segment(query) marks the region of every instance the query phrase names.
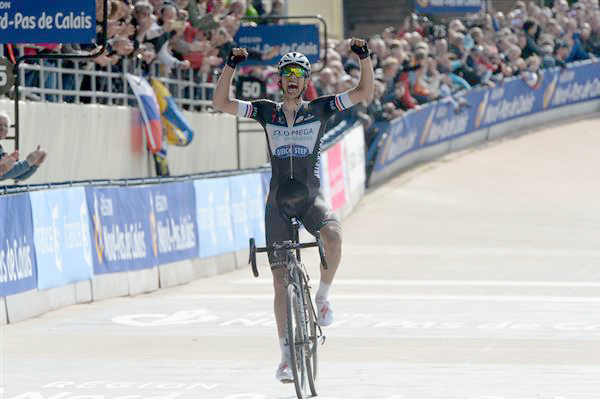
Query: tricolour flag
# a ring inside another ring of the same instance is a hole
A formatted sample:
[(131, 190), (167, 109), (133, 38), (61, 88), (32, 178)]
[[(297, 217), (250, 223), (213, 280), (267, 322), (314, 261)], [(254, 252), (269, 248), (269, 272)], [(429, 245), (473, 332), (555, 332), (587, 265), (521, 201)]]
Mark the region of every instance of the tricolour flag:
[(162, 130), (160, 118), (160, 109), (154, 91), (148, 81), (144, 78), (127, 73), (126, 76), (129, 84), (137, 100), (141, 115), (144, 129), (148, 142), (148, 147), (154, 155), (162, 149)]

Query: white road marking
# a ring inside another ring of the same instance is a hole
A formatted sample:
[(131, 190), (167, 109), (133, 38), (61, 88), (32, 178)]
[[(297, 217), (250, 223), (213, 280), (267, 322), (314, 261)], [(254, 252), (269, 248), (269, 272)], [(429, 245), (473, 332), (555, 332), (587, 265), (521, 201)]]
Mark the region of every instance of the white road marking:
[(572, 249), (556, 249), (524, 248), (462, 247), (406, 247), (391, 245), (364, 245), (348, 244), (343, 246), (343, 253), (346, 255), (371, 255), (375, 254), (382, 255), (417, 256), (438, 256), (455, 257), (466, 256), (470, 257), (475, 256), (504, 257), (510, 256), (517, 257), (567, 258), (600, 258), (600, 250)]
[[(332, 295), (331, 298), (335, 300), (421, 300), (448, 301), (486, 301), (509, 302), (550, 302), (573, 303), (600, 303), (600, 297), (594, 296), (512, 296), (490, 295), (400, 295), (393, 294), (389, 295), (384, 294), (380, 295), (360, 294), (342, 295)], [(170, 297), (170, 299), (185, 300), (249, 300), (256, 299), (273, 300), (273, 294), (199, 294), (197, 295), (178, 295)]]
[[(559, 288), (563, 287), (574, 288), (600, 288), (600, 282), (562, 281), (531, 281), (501, 280), (497, 281), (491, 280), (379, 280), (367, 279), (363, 280), (359, 279), (336, 279), (334, 285), (339, 286), (429, 286), (449, 286), (454, 287), (458, 286), (483, 287), (554, 287)], [(236, 285), (273, 285), (272, 281), (268, 279), (245, 278), (230, 282)]]

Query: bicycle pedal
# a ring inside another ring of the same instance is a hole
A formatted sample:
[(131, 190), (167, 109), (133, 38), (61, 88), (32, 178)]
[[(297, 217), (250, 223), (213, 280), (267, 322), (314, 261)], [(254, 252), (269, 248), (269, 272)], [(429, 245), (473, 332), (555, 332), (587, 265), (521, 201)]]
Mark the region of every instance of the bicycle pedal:
[(290, 384), (294, 382), (292, 379), (284, 379), (280, 381), (282, 384)]

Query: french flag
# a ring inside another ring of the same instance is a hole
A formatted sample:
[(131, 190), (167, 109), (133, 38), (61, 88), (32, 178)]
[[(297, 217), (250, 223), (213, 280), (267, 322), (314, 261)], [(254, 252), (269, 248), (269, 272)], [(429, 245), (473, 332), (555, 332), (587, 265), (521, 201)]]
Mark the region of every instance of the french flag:
[(148, 81), (145, 78), (126, 73), (127, 80), (137, 100), (142, 118), (144, 128), (148, 142), (148, 147), (154, 155), (162, 149), (162, 131), (159, 106), (154, 91)]

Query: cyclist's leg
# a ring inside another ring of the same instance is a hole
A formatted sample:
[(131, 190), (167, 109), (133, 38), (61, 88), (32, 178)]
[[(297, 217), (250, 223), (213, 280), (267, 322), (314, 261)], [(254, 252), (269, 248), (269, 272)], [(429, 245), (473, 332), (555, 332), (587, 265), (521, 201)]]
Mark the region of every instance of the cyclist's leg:
[[(285, 327), (287, 319), (287, 315), (286, 302), (287, 296), (286, 277), (285, 256), (269, 253), (268, 255), (273, 274), (274, 294), (274, 313), (276, 321), (279, 340), (282, 344), (285, 334)], [(274, 242), (279, 242), (291, 239), (287, 220), (282, 216), (280, 211), (273, 201), (267, 200), (265, 216), (266, 240), (268, 246), (272, 246)], [(284, 348), (281, 344), (282, 358), (286, 356), (289, 358), (289, 349)]]
[(328, 207), (323, 198), (319, 195), (315, 199), (313, 203), (307, 210), (302, 220), (303, 224), (310, 233), (314, 235), (319, 230), (323, 240), (328, 270), (321, 268), (321, 279), (323, 283), (330, 285), (332, 282), (341, 260), (342, 232), (341, 224), (338, 218)]
[(333, 310), (329, 298), (329, 292), (332, 282), (341, 260), (341, 249), (342, 233), (341, 224), (336, 216), (327, 206), (321, 196), (317, 196), (316, 200), (304, 215), (303, 222), (308, 231), (313, 235), (319, 230), (323, 241), (328, 269), (321, 268), (321, 278), (319, 288), (316, 294), (315, 299), (317, 307), (318, 323), (322, 326), (330, 325), (333, 321)]

